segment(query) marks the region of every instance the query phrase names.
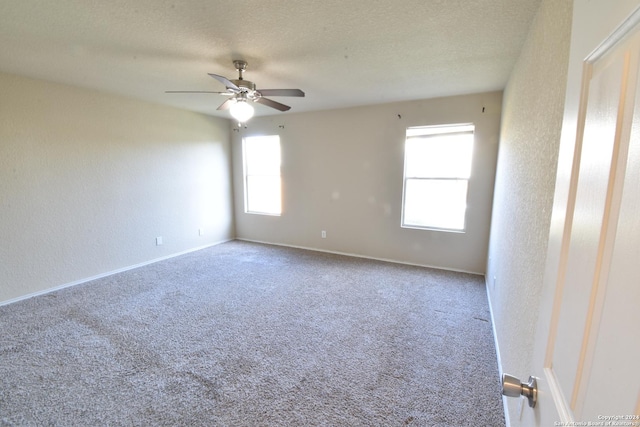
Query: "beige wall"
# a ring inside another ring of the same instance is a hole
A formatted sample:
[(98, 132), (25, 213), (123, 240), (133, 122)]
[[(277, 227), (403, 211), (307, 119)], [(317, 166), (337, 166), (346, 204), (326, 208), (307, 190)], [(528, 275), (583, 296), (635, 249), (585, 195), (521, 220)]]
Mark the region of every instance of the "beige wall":
[[(526, 379), (533, 371), (530, 365), (544, 274), (565, 95), (571, 24), (571, 1), (543, 0), (532, 26), (526, 43), (505, 89), (488, 264), (486, 278), (493, 313), (502, 370)], [(509, 419), (516, 420), (518, 399), (507, 400)]]
[[(488, 241), (491, 205), (501, 109), (501, 92), (481, 94), (326, 111), (253, 118), (246, 129), (232, 132), (232, 145), (237, 238), (275, 243), (480, 273), (484, 273)], [(452, 233), (400, 228), (403, 179), (403, 150), (406, 127), (415, 126), (470, 122), (476, 124), (476, 141), (470, 191), (466, 233)], [(283, 214), (278, 217), (244, 213), (241, 140), (243, 136), (263, 135), (280, 134), (282, 148)], [(327, 239), (321, 239), (321, 230), (327, 230)]]
[[(233, 224), (228, 121), (97, 92), (4, 74), (0, 74), (0, 283), (0, 302), (152, 260), (232, 238)], [(155, 236), (163, 236), (164, 246), (155, 246)], [(204, 229), (204, 236), (198, 236), (198, 228)]]

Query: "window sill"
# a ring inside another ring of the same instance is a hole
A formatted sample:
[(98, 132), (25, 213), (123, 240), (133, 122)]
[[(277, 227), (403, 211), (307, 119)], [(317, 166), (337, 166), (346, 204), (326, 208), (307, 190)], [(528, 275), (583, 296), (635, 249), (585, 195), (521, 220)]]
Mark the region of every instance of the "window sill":
[(429, 231), (443, 232), (459, 234), (464, 234), (466, 233), (466, 229), (455, 229), (441, 228), (424, 226), (412, 225), (402, 224), (400, 228), (411, 229)]

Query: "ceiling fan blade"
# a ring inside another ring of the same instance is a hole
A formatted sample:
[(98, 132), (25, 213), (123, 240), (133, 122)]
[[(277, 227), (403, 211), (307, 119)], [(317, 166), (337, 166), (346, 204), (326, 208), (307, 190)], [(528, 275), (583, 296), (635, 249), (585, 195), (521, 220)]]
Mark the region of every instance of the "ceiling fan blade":
[(286, 111), (290, 109), (291, 107), (269, 99), (263, 97), (259, 97), (255, 102), (274, 108), (281, 111)]
[(165, 91), (165, 93), (210, 93), (224, 95), (232, 95), (232, 93), (228, 92), (208, 91)]
[(305, 93), (299, 89), (261, 89), (257, 91), (264, 96), (285, 96), (300, 97), (304, 97)]
[(235, 101), (235, 99), (233, 98), (229, 98), (231, 99), (228, 99), (220, 105), (217, 109), (218, 110), (226, 110), (230, 108), (231, 106)]
[(240, 91), (240, 88), (228, 79), (225, 77), (218, 75), (210, 73), (208, 73), (209, 75), (219, 81), (223, 84), (224, 84), (226, 88), (231, 89), (235, 91)]

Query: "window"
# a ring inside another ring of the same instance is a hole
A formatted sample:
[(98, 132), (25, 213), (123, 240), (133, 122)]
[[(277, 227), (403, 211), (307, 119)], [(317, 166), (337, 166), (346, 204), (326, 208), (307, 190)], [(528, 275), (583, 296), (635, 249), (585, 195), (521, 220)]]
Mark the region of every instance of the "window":
[(281, 184), (280, 167), (281, 159), (279, 135), (270, 136), (248, 137), (243, 139), (244, 175), (245, 197), (245, 212), (270, 215), (281, 215)]
[(405, 147), (402, 227), (437, 229), (452, 231), (464, 231), (468, 183), (471, 171), (474, 136), (474, 126), (470, 124), (460, 125), (413, 127), (407, 129)]

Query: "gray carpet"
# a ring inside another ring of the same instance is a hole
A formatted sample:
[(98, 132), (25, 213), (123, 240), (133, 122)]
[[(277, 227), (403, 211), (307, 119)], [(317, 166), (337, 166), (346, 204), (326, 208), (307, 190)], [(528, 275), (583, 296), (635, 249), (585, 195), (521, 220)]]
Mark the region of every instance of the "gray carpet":
[(234, 241), (31, 299), (0, 307), (0, 425), (55, 426), (174, 426), (503, 426), (504, 422), (494, 344), (483, 278), (477, 276), (265, 245)]

